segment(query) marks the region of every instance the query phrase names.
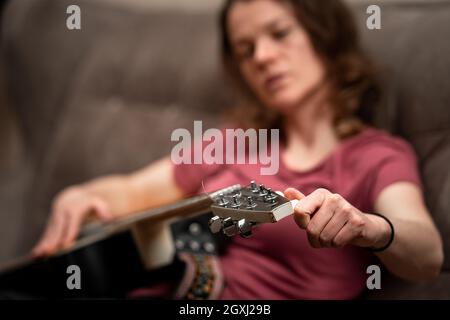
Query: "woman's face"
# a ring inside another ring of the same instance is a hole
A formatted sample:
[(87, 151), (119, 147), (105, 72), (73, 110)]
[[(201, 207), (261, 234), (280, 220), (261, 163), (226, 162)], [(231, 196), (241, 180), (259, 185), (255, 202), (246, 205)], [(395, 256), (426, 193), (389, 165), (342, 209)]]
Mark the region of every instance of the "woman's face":
[(308, 93), (324, 78), (324, 68), (313, 48), (307, 33), (299, 24), (292, 7), (288, 4), (271, 0), (255, 0), (246, 2), (236, 2), (231, 8), (228, 19), (228, 29), (231, 45), (242, 75), (250, 87), (263, 104), (285, 113), (293, 110)]

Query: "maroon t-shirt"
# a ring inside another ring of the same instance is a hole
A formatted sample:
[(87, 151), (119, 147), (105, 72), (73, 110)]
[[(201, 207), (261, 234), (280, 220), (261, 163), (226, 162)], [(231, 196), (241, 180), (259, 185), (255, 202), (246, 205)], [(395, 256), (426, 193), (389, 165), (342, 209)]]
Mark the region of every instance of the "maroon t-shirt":
[[(221, 299), (349, 299), (357, 297), (366, 287), (367, 266), (373, 263), (374, 256), (365, 249), (349, 245), (340, 249), (315, 249), (309, 245), (305, 231), (299, 228), (290, 216), (274, 224), (263, 224), (255, 229), (251, 238), (245, 239), (238, 236), (234, 237), (225, 254), (220, 258), (226, 285)], [(287, 168), (280, 157), (280, 166), (278, 174), (273, 176), (260, 175), (260, 165), (178, 165), (173, 168), (176, 182), (186, 193), (193, 194), (205, 191), (209, 192), (235, 184), (247, 185), (252, 179), (273, 189), (282, 191), (288, 187), (295, 187), (306, 195), (318, 188), (324, 188), (341, 195), (351, 204), (364, 212), (371, 212), (378, 195), (387, 186), (398, 181), (409, 181), (421, 187), (415, 155), (411, 147), (403, 140), (372, 128), (367, 128), (363, 132), (344, 141), (328, 156), (312, 169), (305, 171), (294, 171)]]

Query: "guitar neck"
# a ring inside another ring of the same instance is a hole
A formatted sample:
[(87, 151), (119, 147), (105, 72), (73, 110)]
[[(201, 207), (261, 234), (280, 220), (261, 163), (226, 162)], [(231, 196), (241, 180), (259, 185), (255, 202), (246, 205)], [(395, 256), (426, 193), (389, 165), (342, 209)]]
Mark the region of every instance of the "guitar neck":
[(116, 222), (120, 225), (129, 225), (144, 220), (150, 219), (153, 221), (157, 222), (174, 218), (184, 218), (189, 216), (202, 214), (210, 211), (210, 206), (214, 203), (214, 199), (220, 194), (227, 194), (240, 189), (241, 185), (234, 185), (208, 194), (207, 193), (182, 200), (174, 203), (159, 207), (140, 213), (130, 215)]
[[(137, 212), (123, 217), (109, 223), (93, 222), (88, 224), (82, 228), (79, 238), (72, 247), (58, 251), (52, 256), (58, 256), (84, 247), (107, 238), (113, 235), (126, 230), (141, 222), (153, 222), (157, 223), (161, 221), (192, 216), (209, 212), (215, 198), (220, 194), (227, 194), (240, 189), (241, 185), (234, 185), (208, 194), (206, 193), (163, 206), (154, 208), (141, 212)], [(27, 255), (13, 260), (0, 266), (0, 273), (27, 265), (35, 261), (31, 256)]]
[(184, 218), (205, 213), (210, 211), (210, 207), (214, 203), (214, 199), (221, 194), (227, 194), (240, 189), (241, 185), (234, 185), (229, 187), (215, 191), (216, 192), (202, 194), (166, 205), (154, 208), (148, 210), (127, 215), (112, 222), (107, 224), (96, 222), (85, 226), (80, 234), (87, 236), (90, 234), (98, 233), (99, 228), (109, 233), (121, 231), (126, 229), (137, 223), (144, 221), (150, 221), (157, 223), (161, 221), (177, 218)]

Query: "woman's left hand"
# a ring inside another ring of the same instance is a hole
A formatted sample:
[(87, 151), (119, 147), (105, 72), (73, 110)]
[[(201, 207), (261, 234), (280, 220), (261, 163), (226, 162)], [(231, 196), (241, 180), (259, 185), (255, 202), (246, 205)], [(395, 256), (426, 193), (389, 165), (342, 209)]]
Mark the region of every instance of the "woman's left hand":
[(299, 201), (294, 210), (294, 218), (299, 227), (307, 231), (308, 240), (313, 248), (340, 248), (349, 244), (363, 247), (380, 248), (384, 246), (389, 240), (391, 230), (387, 222), (382, 218), (375, 215), (365, 214), (353, 206), (340, 195), (321, 188), (316, 190), (307, 196), (304, 196), (299, 190), (292, 188), (287, 188), (284, 193), (287, 198), (291, 200), (298, 199)]

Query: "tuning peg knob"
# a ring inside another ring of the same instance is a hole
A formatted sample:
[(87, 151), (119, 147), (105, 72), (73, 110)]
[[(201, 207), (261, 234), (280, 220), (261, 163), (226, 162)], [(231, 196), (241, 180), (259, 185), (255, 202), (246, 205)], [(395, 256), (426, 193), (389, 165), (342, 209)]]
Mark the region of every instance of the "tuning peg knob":
[(264, 185), (260, 184), (259, 187), (259, 194), (262, 196), (267, 195), (267, 192), (268, 194), (266, 187), (265, 189)]
[(250, 184), (251, 191), (254, 193), (257, 193), (259, 191), (256, 183), (253, 179)]
[(226, 236), (231, 237), (237, 234), (238, 232), (237, 226), (236, 225), (234, 221), (230, 218), (227, 218), (223, 220), (223, 231)]
[(229, 205), (233, 208), (237, 208), (240, 207), (241, 204), (239, 200), (239, 195), (236, 194), (232, 196), (232, 203)]
[(222, 228), (222, 222), (220, 217), (218, 216), (213, 216), (209, 221), (209, 227), (211, 232), (214, 233), (218, 233)]
[(252, 234), (252, 224), (248, 222), (244, 219), (242, 219), (237, 222), (237, 227), (238, 231), (242, 237), (247, 238), (251, 236)]
[(252, 235), (252, 231), (250, 230), (244, 233), (240, 233), (241, 237), (244, 238), (250, 238)]
[(224, 207), (229, 203), (228, 199), (227, 201), (223, 194), (220, 194), (219, 197), (218, 201), (218, 205)]
[(247, 199), (247, 205), (246, 203), (247, 209), (251, 209), (256, 207), (257, 205), (254, 201), (252, 197), (250, 196), (248, 196)]
[(270, 203), (274, 203), (276, 202), (275, 199), (277, 199), (277, 194), (272, 191), (271, 188), (268, 188), (267, 190), (267, 194), (264, 199), (266, 199), (264, 200)]

